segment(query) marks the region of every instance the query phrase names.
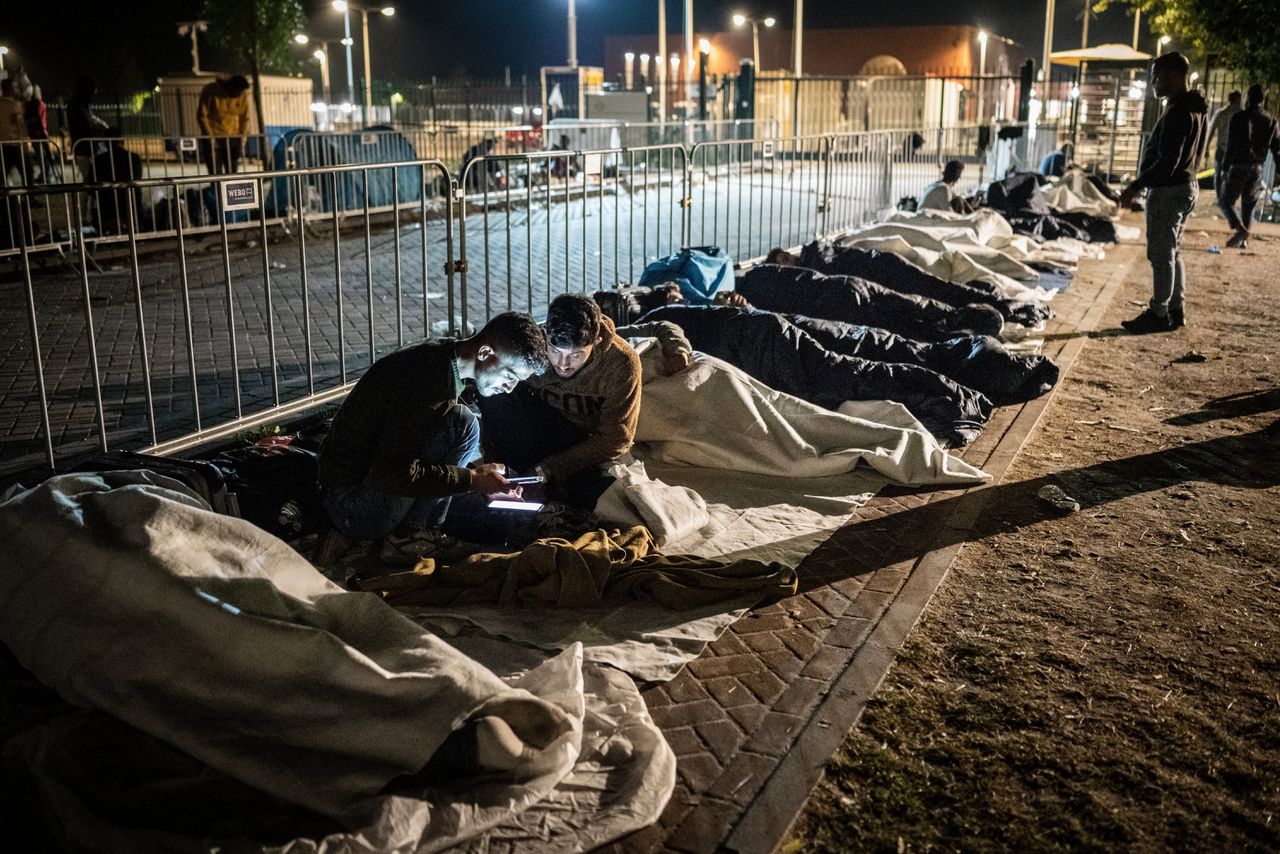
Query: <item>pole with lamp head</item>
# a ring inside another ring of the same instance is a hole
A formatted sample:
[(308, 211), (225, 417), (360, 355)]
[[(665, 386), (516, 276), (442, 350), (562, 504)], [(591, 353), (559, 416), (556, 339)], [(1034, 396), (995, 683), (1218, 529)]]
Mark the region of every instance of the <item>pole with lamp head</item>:
[(628, 51), (624, 53), (624, 79), (625, 89), (629, 91), (633, 89), (634, 75), (634, 61), (636, 57), (634, 52)]
[[(179, 36), (191, 35), (192, 75), (201, 75), (199, 59), (198, 38), (198, 32), (207, 32), (207, 23), (202, 20), (181, 22), (178, 27)], [(0, 57), (0, 69), (3, 69), (3, 61)]]
[(568, 0), (568, 67), (573, 68), (577, 68), (577, 9), (573, 0)]
[(979, 59), (978, 100), (977, 119), (979, 123), (984, 122), (984, 111), (985, 105), (984, 101), (985, 91), (986, 59), (988, 40), (989, 36), (985, 30), (980, 30), (977, 37), (979, 42)]
[(655, 83), (658, 94), (659, 105), (658, 114), (660, 123), (666, 123), (666, 79), (665, 58), (667, 54), (667, 33), (666, 4), (665, 0), (658, 0), (658, 47), (655, 64)]
[(704, 122), (708, 120), (707, 103), (707, 66), (711, 49), (711, 43), (705, 38), (699, 40), (698, 88), (699, 100), (699, 119)]

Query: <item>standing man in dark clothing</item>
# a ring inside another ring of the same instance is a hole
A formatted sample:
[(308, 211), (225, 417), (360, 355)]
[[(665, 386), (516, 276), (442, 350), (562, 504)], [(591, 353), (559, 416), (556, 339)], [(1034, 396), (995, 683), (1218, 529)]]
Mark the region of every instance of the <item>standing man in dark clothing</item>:
[(1137, 178), (1120, 193), (1119, 206), (1127, 209), (1141, 190), (1149, 190), (1146, 203), (1147, 255), (1153, 274), (1153, 295), (1148, 308), (1135, 318), (1121, 322), (1123, 327), (1131, 333), (1161, 332), (1184, 326), (1185, 269), (1180, 253), (1180, 244), (1187, 220), (1194, 208), (1198, 194), (1196, 171), (1207, 140), (1207, 104), (1201, 93), (1188, 87), (1189, 62), (1180, 52), (1173, 52), (1159, 56), (1152, 64), (1153, 87), (1157, 97), (1167, 99), (1167, 104), (1144, 150)]
[[(1255, 208), (1263, 194), (1262, 169), (1269, 151), (1280, 166), (1280, 132), (1277, 127), (1277, 121), (1262, 108), (1264, 92), (1261, 86), (1255, 84), (1249, 88), (1245, 108), (1234, 116), (1230, 122), (1224, 164), (1227, 174), (1219, 201), (1223, 213), (1234, 232), (1225, 245), (1232, 248), (1246, 248)], [(1235, 206), (1238, 199), (1241, 203), (1241, 212), (1237, 214)]]
[(1214, 187), (1216, 196), (1220, 200), (1223, 195), (1227, 169), (1224, 164), (1230, 121), (1242, 108), (1240, 91), (1233, 91), (1228, 94), (1228, 103), (1216, 111), (1211, 118), (1206, 146), (1214, 144)]
[(92, 143), (81, 141), (96, 137), (101, 137), (108, 128), (107, 123), (93, 113), (91, 104), (97, 90), (95, 81), (90, 77), (82, 75), (77, 78), (67, 109), (67, 119), (73, 157), (84, 181), (91, 180), (90, 174), (95, 154)]
[(542, 330), (529, 315), (510, 312), (494, 316), (479, 333), (465, 340), (431, 340), (396, 351), (375, 362), (356, 385), (336, 415), (320, 452), (319, 479), (323, 502), (338, 532), (354, 540), (383, 539), (382, 559), (396, 564), (442, 554), (449, 545), (439, 529), (453, 495), (471, 492), (494, 494), (510, 490), (503, 464), (480, 464), (479, 424), (473, 412), (457, 401), (465, 380), (473, 381), (481, 398), (508, 393), (520, 382), (543, 372), (548, 367), (547, 342)]

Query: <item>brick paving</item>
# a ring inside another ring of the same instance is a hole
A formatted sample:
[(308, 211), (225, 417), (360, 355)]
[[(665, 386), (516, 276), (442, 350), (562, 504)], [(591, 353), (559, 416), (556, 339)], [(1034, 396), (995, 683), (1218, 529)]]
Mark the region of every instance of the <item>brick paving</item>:
[[(826, 764), (854, 724), (967, 537), (985, 502), (985, 488), (920, 492), (890, 488), (867, 504), (799, 567), (801, 589), (797, 596), (751, 611), (670, 682), (649, 687), (642, 695), (678, 757), (676, 792), (659, 822), (604, 850), (622, 854), (663, 850), (682, 852), (769, 852), (782, 842)], [(1066, 372), (1142, 250), (1138, 246), (1116, 246), (1104, 262), (1086, 262), (1068, 292), (1053, 303), (1058, 315), (1049, 325), (1045, 350)], [(998, 482), (1034, 429), (1050, 395), (1020, 406), (999, 409), (983, 435), (960, 456), (986, 470)]]

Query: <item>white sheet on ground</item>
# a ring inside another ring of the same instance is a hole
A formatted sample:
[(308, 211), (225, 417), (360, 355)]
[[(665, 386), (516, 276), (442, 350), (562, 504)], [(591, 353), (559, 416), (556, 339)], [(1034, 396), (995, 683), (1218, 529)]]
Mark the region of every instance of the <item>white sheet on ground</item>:
[[(509, 684), (371, 595), (352, 593), (333, 585), (286, 544), (245, 521), (217, 515), (181, 484), (148, 471), (61, 475), (0, 502), (0, 531), (9, 553), (0, 577), (0, 637), (22, 664), (69, 702), (103, 710), (255, 788), (338, 819), (354, 831), (321, 841), (298, 840), (291, 850), (378, 851), (440, 850), (500, 824), (515, 832), (521, 825), (511, 817), (542, 802), (541, 827), (572, 804), (601, 810), (590, 845), (568, 840), (544, 850), (588, 848), (654, 820), (674, 785), (673, 760), (636, 695), (597, 673), (588, 678), (610, 690), (587, 711), (581, 650), (577, 646)], [(378, 794), (391, 779), (418, 771), (452, 729), (477, 712), (505, 717), (518, 733), (531, 713), (556, 721), (561, 734), (524, 764), (525, 781), (492, 777), (411, 797)], [(607, 791), (593, 800), (571, 783), (579, 773), (588, 781), (616, 773), (641, 800), (616, 805)], [(642, 763), (612, 747), (625, 729)], [(593, 767), (573, 767), (584, 749), (596, 749)], [(85, 821), (83, 808), (69, 804), (68, 819)], [(596, 730), (584, 736), (584, 719)]]
[(1064, 212), (1079, 212), (1110, 219), (1118, 213), (1118, 204), (1108, 199), (1079, 169), (1071, 169), (1054, 183), (1042, 188), (1045, 199), (1051, 207)]
[[(770, 560), (796, 567), (887, 480), (911, 484), (974, 485), (988, 479), (981, 471), (946, 453), (900, 404), (880, 401), (849, 402), (836, 413), (770, 389), (731, 365), (699, 353), (689, 368), (669, 378), (658, 374), (656, 348), (640, 346), (645, 379), (635, 461), (614, 467), (618, 480), (602, 498), (596, 513), (626, 524), (642, 524), (653, 518), (708, 518), (695, 532), (659, 543), (666, 552)], [(494, 637), (545, 650), (557, 650), (576, 640), (583, 642), (586, 659), (610, 664), (651, 682), (669, 679), (754, 603), (753, 598), (696, 611), (674, 612), (639, 602), (604, 610), (516, 612), (487, 608), (412, 608), (405, 613), (440, 629), (462, 632), (468, 624)]]
[(1101, 247), (1068, 238), (1038, 243), (1027, 236), (1014, 233), (1008, 221), (994, 210), (982, 209), (971, 214), (963, 215), (945, 211), (895, 212), (884, 222), (853, 231), (839, 238), (837, 244), (892, 252), (906, 258), (936, 276), (950, 282), (984, 281), (997, 286), (1006, 299), (1050, 301), (1057, 292), (1037, 286), (1039, 275), (1031, 265), (1049, 265), (1065, 268), (1072, 268), (1083, 258), (1100, 258), (1104, 253)]

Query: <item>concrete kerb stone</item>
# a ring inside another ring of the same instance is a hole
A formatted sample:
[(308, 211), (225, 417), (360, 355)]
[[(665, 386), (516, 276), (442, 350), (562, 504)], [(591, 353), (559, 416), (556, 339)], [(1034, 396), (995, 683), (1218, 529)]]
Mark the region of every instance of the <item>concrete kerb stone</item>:
[[(752, 672), (743, 672), (743, 661), (734, 661), (735, 678), (752, 689), (759, 704), (736, 706), (730, 716), (746, 733), (735, 756), (725, 755), (723, 742), (712, 759), (706, 752), (678, 760), (696, 765), (698, 773), (681, 778), (686, 787), (660, 823), (662, 834), (640, 833), (615, 846), (615, 850), (770, 851), (782, 842), (829, 760), (854, 725), (965, 543), (952, 536), (950, 545), (935, 548), (916, 559), (855, 576), (861, 563), (849, 549), (833, 548), (830, 560), (844, 565), (844, 577), (860, 583), (847, 586), (838, 581), (749, 615), (730, 631), (777, 632), (796, 628), (790, 612), (807, 607), (825, 618), (808, 655), (797, 654), (795, 641), (774, 648), (773, 655), (791, 658), (786, 669), (760, 659)], [(1053, 350), (1064, 378), (1140, 256), (1139, 246), (1121, 245), (1112, 250), (1106, 263), (1112, 268), (1084, 305), (1076, 305), (1054, 326), (1074, 334)], [(1025, 404), (1000, 420), (998, 441), (984, 447), (970, 447), (964, 457), (987, 470), (997, 485), (1032, 434), (1053, 397), (1052, 393)], [(943, 523), (950, 531), (969, 531), (981, 512), (983, 486), (969, 490), (904, 496), (889, 503), (888, 521), (898, 511), (921, 507), (940, 499), (972, 496), (949, 510)], [(754, 779), (747, 783), (728, 779), (732, 770), (750, 768)], [(770, 635), (748, 634), (747, 646), (757, 650)], [(728, 688), (718, 684), (711, 701), (716, 703)], [(839, 600), (848, 597), (848, 604), (839, 615)], [(726, 800), (742, 805), (734, 810)], [(689, 670), (698, 676), (696, 662)]]

